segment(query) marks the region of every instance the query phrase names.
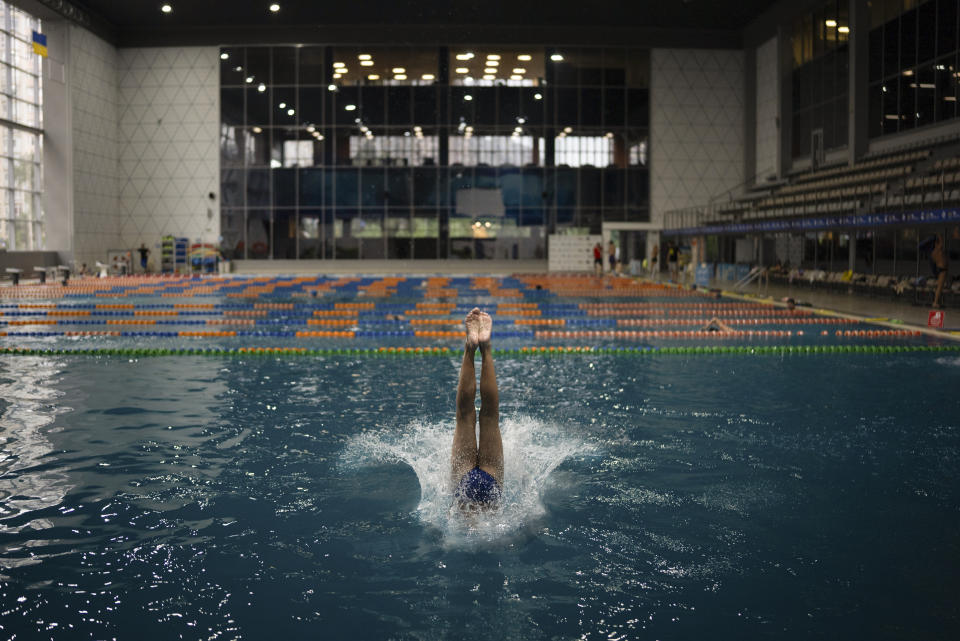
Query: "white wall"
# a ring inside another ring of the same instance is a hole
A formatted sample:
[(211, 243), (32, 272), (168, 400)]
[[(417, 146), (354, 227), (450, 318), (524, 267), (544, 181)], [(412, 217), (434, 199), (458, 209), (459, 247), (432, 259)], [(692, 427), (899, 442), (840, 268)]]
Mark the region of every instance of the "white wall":
[(651, 178), (651, 222), (662, 225), (664, 212), (674, 209), (706, 205), (712, 198), (743, 183), (744, 133), (744, 54), (740, 50), (654, 49), (651, 53), (651, 147), (650, 156)]
[[(108, 249), (119, 248), (118, 217), (117, 72), (117, 53), (114, 47), (84, 29), (71, 25), (69, 29), (69, 56), (67, 73), (71, 108), (72, 177), (73, 191), (73, 252), (75, 260), (90, 265), (96, 260), (105, 260)], [(47, 172), (46, 182), (59, 178)]]
[[(119, 111), (119, 235), (125, 247), (137, 247), (142, 243), (154, 248), (165, 234), (188, 237), (192, 241), (217, 242), (220, 231), (219, 200), (219, 52), (218, 47), (120, 48), (118, 61)], [(150, 259), (159, 259), (159, 251), (154, 251)], [(208, 199), (211, 192), (217, 199)]]
[(775, 35), (756, 49), (756, 147), (756, 181), (759, 185), (765, 182), (768, 176), (778, 174), (777, 162), (778, 158), (779, 134), (777, 122), (779, 86), (778, 69), (778, 40)]

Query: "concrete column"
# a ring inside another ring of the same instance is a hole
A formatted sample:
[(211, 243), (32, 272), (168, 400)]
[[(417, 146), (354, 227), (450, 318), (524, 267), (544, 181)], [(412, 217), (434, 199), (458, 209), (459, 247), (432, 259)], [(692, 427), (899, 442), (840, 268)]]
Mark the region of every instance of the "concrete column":
[(849, 8), (850, 30), (848, 51), (849, 55), (848, 102), (848, 164), (852, 165), (868, 151), (869, 119), (868, 63), (869, 49), (870, 11), (867, 0), (849, 0)]
[(756, 47), (747, 47), (745, 51), (744, 70), (744, 184), (752, 185), (756, 183), (757, 166), (756, 149), (757, 127), (757, 78)]
[(782, 177), (792, 166), (792, 63), (793, 57), (792, 48), (792, 35), (788, 26), (780, 25), (777, 30), (778, 54), (778, 80), (780, 85), (779, 102), (777, 109), (780, 141), (777, 166), (776, 168), (778, 177)]

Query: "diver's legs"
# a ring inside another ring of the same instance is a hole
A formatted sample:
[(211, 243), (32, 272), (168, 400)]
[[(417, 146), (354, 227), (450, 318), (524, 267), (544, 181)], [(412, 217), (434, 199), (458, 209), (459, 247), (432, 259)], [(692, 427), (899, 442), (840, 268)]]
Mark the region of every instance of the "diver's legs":
[(460, 373), (456, 397), (456, 422), (451, 455), (451, 481), (454, 488), (463, 476), (477, 465), (476, 416), (475, 400), (476, 392), (476, 380), (474, 360), (477, 347), (480, 311), (476, 308), (467, 315), (465, 322), (467, 337)]
[(478, 336), (481, 355), (481, 365), (480, 386), (481, 404), (479, 416), (479, 442), (477, 458), (477, 466), (489, 474), (502, 486), (504, 470), (502, 441), (499, 426), (499, 396), (493, 357), (490, 342), (492, 319), (484, 312), (481, 316), (481, 328)]
[(941, 298), (947, 275), (947, 271), (940, 271), (937, 278), (937, 284), (933, 302), (933, 307), (942, 308), (942, 302)]

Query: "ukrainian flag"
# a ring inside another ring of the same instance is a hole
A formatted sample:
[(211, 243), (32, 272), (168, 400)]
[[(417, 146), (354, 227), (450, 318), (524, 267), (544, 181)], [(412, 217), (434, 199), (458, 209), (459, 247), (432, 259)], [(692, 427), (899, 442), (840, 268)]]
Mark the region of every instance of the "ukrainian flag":
[(47, 57), (48, 53), (47, 48), (47, 39), (45, 35), (37, 32), (38, 31), (32, 31), (33, 51), (43, 57)]

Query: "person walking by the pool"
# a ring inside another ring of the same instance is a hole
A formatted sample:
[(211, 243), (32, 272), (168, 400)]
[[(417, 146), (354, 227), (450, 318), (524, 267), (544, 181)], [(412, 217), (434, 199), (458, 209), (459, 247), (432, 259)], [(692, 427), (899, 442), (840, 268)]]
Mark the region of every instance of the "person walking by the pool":
[(143, 242), (137, 251), (140, 255), (140, 262), (142, 270), (145, 274), (147, 271), (148, 258), (150, 251)]
[[(491, 345), (492, 318), (475, 307), (465, 318), (466, 340), (456, 396), (456, 422), (451, 455), (451, 479), (458, 507), (466, 513), (496, 507), (501, 499), (504, 469), (502, 441), (499, 426), (499, 397)], [(475, 405), (476, 383), (474, 360), (477, 348), (481, 353), (479, 432), (479, 440), (476, 433), (477, 413)]]
[(603, 267), (603, 256), (601, 243), (597, 242), (593, 248), (594, 266), (595, 274), (598, 276), (602, 275)]
[(938, 233), (935, 240), (933, 249), (930, 255), (930, 265), (934, 275), (937, 279), (937, 283), (932, 306), (938, 309), (943, 307), (941, 298), (948, 271), (947, 255), (945, 249), (943, 235)]

